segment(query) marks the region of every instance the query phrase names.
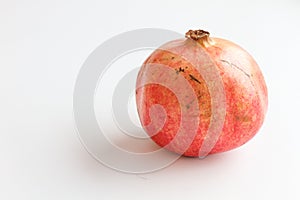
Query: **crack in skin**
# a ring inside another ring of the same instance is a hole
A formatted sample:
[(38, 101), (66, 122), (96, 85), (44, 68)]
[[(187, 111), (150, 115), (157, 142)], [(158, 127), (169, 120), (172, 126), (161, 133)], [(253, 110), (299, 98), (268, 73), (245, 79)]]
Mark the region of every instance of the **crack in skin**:
[(239, 70), (244, 73), (244, 74), (250, 78), (252, 76), (246, 72), (241, 68), (234, 64), (226, 60), (222, 60), (222, 59), (219, 61), (224, 62), (231, 66), (232, 67), (233, 67)]
[(252, 78), (252, 74), (250, 74), (245, 71), (241, 68), (234, 64), (226, 60), (221, 59), (220, 61), (223, 62), (227, 63), (229, 65), (234, 68), (238, 69), (240, 71), (249, 78), (251, 83), (254, 88), (255, 88)]

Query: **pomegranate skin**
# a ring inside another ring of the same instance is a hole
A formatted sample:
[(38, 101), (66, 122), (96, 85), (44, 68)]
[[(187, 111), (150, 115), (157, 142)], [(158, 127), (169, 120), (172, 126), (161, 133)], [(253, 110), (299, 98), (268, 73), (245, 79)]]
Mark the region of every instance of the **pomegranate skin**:
[[(216, 141), (208, 154), (224, 152), (239, 147), (248, 141), (256, 134), (263, 123), (267, 109), (268, 100), (267, 95), (267, 88), (262, 74), (255, 60), (243, 49), (237, 45), (229, 41), (218, 38), (211, 38), (208, 43), (201, 41), (192, 41), (192, 39), (186, 39), (171, 41), (153, 52), (144, 63), (139, 72), (137, 79), (137, 85), (143, 85), (149, 78), (166, 79), (172, 79), (173, 88), (177, 87), (176, 76), (183, 76), (188, 82), (193, 89), (198, 102), (199, 110), (199, 114), (193, 117), (199, 121), (195, 136), (189, 146), (185, 148), (185, 136), (188, 137), (191, 133), (187, 130), (183, 136), (176, 138), (176, 135), (180, 127), (181, 116), (184, 108), (189, 112), (189, 105), (182, 106), (173, 91), (166, 87), (159, 84), (148, 84), (141, 87), (137, 87), (136, 94), (137, 108), (142, 125), (155, 143), (173, 152), (192, 157), (198, 157), (202, 145), (206, 138), (213, 114), (212, 103), (211, 86), (207, 84), (201, 72), (196, 66), (192, 64), (191, 59), (201, 57), (205, 54), (202, 60), (203, 63), (212, 62), (221, 79), (225, 100), (225, 108), (224, 123)], [(146, 127), (151, 123), (158, 123), (161, 119), (157, 115), (149, 113), (151, 106), (159, 104), (165, 109), (166, 115), (165, 123), (159, 130), (154, 132)], [(174, 75), (166, 77), (161, 77), (166, 75), (150, 69), (155, 64), (162, 65), (174, 70)], [(191, 55), (189, 59), (182, 55)], [(194, 48), (201, 48), (201, 52), (198, 51)]]

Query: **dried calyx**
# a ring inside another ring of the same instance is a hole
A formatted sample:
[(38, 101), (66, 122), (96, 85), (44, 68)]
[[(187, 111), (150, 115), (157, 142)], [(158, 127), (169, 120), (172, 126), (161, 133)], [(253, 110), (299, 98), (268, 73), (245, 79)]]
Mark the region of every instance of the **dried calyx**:
[(213, 40), (209, 37), (210, 33), (206, 31), (202, 30), (198, 29), (200, 30), (188, 30), (190, 31), (186, 32), (185, 37), (189, 39), (191, 39), (198, 42), (200, 44), (205, 47), (206, 47), (210, 46), (214, 44)]

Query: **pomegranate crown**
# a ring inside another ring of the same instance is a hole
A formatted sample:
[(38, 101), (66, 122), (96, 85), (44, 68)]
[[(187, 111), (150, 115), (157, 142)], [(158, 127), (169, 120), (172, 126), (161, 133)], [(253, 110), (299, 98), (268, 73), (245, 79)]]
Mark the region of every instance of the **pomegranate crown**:
[(185, 37), (188, 38), (192, 39), (197, 41), (198, 40), (204, 37), (209, 37), (210, 33), (206, 31), (200, 29), (198, 30), (188, 30), (190, 31), (186, 32)]

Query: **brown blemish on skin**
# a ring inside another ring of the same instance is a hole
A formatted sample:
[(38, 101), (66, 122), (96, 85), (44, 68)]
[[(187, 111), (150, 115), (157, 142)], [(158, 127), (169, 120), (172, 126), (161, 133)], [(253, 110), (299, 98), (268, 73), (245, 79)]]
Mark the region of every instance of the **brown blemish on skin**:
[(189, 75), (191, 79), (191, 80), (195, 81), (200, 84), (202, 83), (198, 80), (198, 79), (193, 76), (194, 75), (189, 74)]
[(250, 117), (246, 116), (240, 116), (236, 115), (235, 118), (235, 120), (247, 123), (250, 122), (251, 122), (252, 119)]
[(193, 99), (193, 100), (189, 102), (186, 106), (187, 109), (189, 109), (191, 104), (193, 103), (195, 99)]
[(176, 68), (175, 70), (177, 75), (178, 74), (181, 72), (184, 72), (184, 68), (179, 67), (178, 71)]

